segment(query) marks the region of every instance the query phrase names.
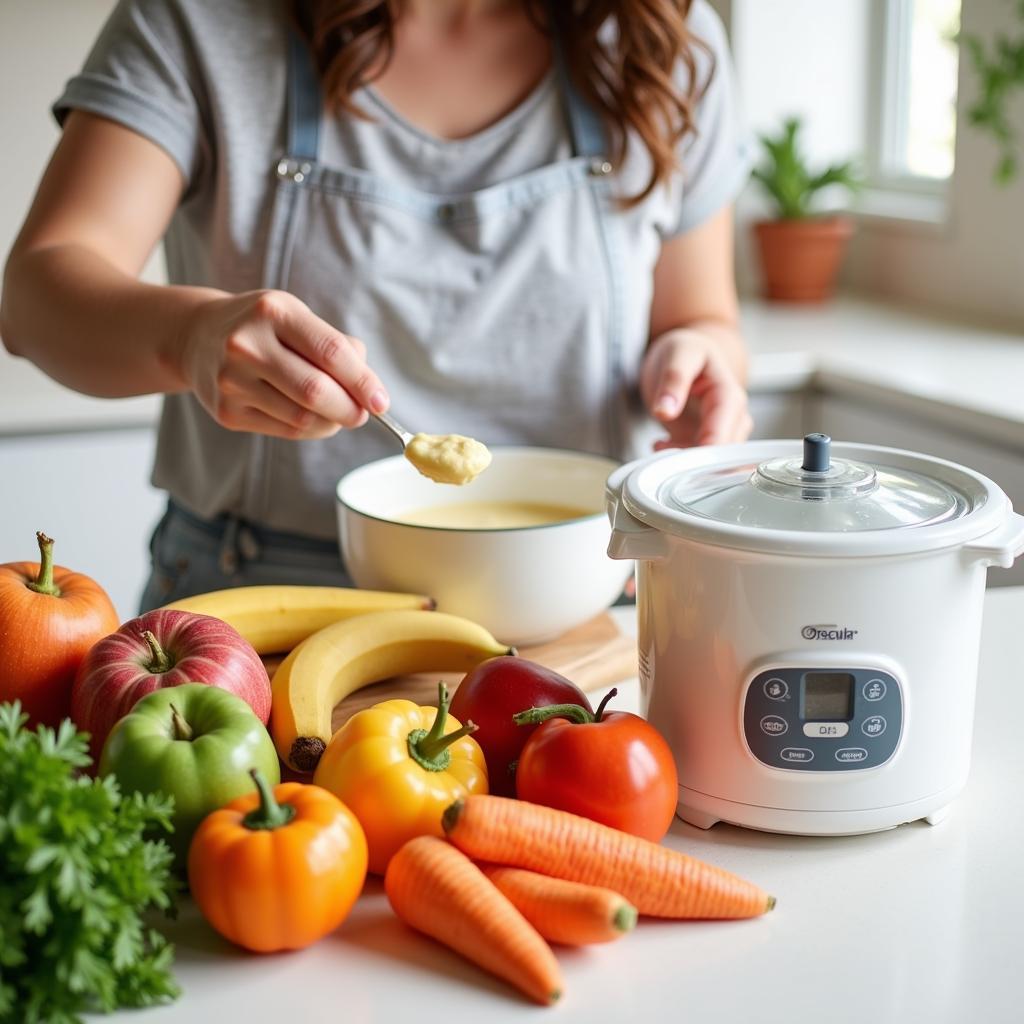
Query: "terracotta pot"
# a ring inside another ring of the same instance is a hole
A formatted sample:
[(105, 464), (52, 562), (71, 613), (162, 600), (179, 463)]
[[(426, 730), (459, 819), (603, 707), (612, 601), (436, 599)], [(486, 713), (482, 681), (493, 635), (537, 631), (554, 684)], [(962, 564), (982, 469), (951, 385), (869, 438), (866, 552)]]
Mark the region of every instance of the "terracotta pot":
[(853, 225), (849, 217), (837, 215), (804, 219), (760, 221), (753, 225), (760, 252), (764, 294), (769, 299), (793, 302), (817, 302), (825, 300), (833, 294), (836, 277)]

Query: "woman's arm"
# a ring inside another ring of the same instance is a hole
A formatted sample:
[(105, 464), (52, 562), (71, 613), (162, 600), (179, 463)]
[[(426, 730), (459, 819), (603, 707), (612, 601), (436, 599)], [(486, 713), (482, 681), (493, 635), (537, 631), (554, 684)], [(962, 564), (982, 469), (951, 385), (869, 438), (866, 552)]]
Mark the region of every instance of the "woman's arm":
[(210, 297), (203, 289), (165, 288), (138, 283), (136, 277), (167, 227), (185, 185), (179, 170), (162, 149), (127, 129), (88, 114), (72, 113), (6, 265), (0, 323), (5, 345), (13, 354), (23, 356), (68, 387), (106, 398), (187, 388), (179, 363), (181, 313)]
[(745, 390), (747, 355), (738, 327), (738, 304), (734, 281), (731, 207), (727, 207), (700, 226), (665, 243), (655, 269), (651, 317), (650, 340), (641, 370), (640, 383), (642, 396), (649, 413), (664, 424), (669, 436), (656, 447), (684, 446), (744, 440), (752, 428)]
[(210, 288), (148, 285), (136, 277), (164, 232), (185, 188), (179, 169), (162, 148), (126, 128), (90, 114), (73, 111), (7, 263), (0, 312), (0, 334), (10, 353), (28, 358), (55, 379), (76, 390), (103, 397), (192, 390), (215, 419), (226, 427), (294, 437), (325, 436), (344, 426), (357, 426), (366, 420), (365, 408), (383, 412), (388, 400), (380, 381), (366, 365), (364, 345), (331, 327), (288, 293), (260, 291), (235, 296)]

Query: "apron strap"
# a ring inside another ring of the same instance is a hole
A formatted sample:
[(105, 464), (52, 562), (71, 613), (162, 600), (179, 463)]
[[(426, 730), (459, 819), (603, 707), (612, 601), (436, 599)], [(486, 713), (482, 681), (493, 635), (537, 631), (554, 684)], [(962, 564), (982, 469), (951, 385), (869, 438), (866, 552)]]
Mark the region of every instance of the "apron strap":
[(288, 38), (287, 148), (287, 154), (292, 157), (316, 162), (318, 158), (321, 110), (321, 92), (319, 80), (308, 45), (295, 30), (290, 30)]
[(605, 157), (609, 151), (607, 135), (604, 123), (596, 111), (581, 95), (571, 80), (568, 70), (563, 47), (558, 35), (557, 28), (553, 27), (552, 39), (553, 53), (562, 96), (566, 107), (575, 156)]

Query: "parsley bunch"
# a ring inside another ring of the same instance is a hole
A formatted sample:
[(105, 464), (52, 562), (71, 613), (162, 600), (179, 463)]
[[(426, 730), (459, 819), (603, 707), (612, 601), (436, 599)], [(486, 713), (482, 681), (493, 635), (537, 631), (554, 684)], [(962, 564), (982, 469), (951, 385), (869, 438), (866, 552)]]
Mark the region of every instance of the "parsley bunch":
[(166, 843), (143, 837), (154, 826), (170, 830), (171, 798), (121, 794), (114, 778), (91, 779), (76, 771), (89, 764), (87, 738), (66, 719), (57, 731), (43, 727), (31, 732), (24, 727), (27, 720), (17, 703), (0, 705), (0, 1021), (33, 1024), (78, 1024), (81, 1012), (151, 1005), (175, 998), (179, 992), (169, 971), (174, 949), (139, 916), (149, 907), (171, 909), (175, 886), (169, 869), (173, 858)]

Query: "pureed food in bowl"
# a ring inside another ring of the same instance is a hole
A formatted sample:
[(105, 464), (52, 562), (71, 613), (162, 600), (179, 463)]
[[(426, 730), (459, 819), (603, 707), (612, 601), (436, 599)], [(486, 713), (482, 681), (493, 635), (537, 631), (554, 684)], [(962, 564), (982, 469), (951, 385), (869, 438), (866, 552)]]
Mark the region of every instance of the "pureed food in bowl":
[(341, 553), (358, 587), (428, 593), (436, 599), (440, 610), (469, 617), (487, 627), (502, 642), (521, 645), (550, 639), (593, 617), (616, 600), (630, 573), (630, 566), (614, 562), (605, 554), (611, 530), (603, 510), (605, 481), (617, 463), (591, 454), (540, 448), (494, 448), (492, 464), (475, 481), (455, 489), (424, 479), (401, 455), (375, 462), (351, 472), (337, 485)]
[(569, 521), (594, 514), (594, 510), (575, 506), (555, 505), (537, 502), (468, 501), (442, 504), (412, 510), (401, 515), (400, 521), (421, 526), (461, 529), (507, 529), (540, 526)]

